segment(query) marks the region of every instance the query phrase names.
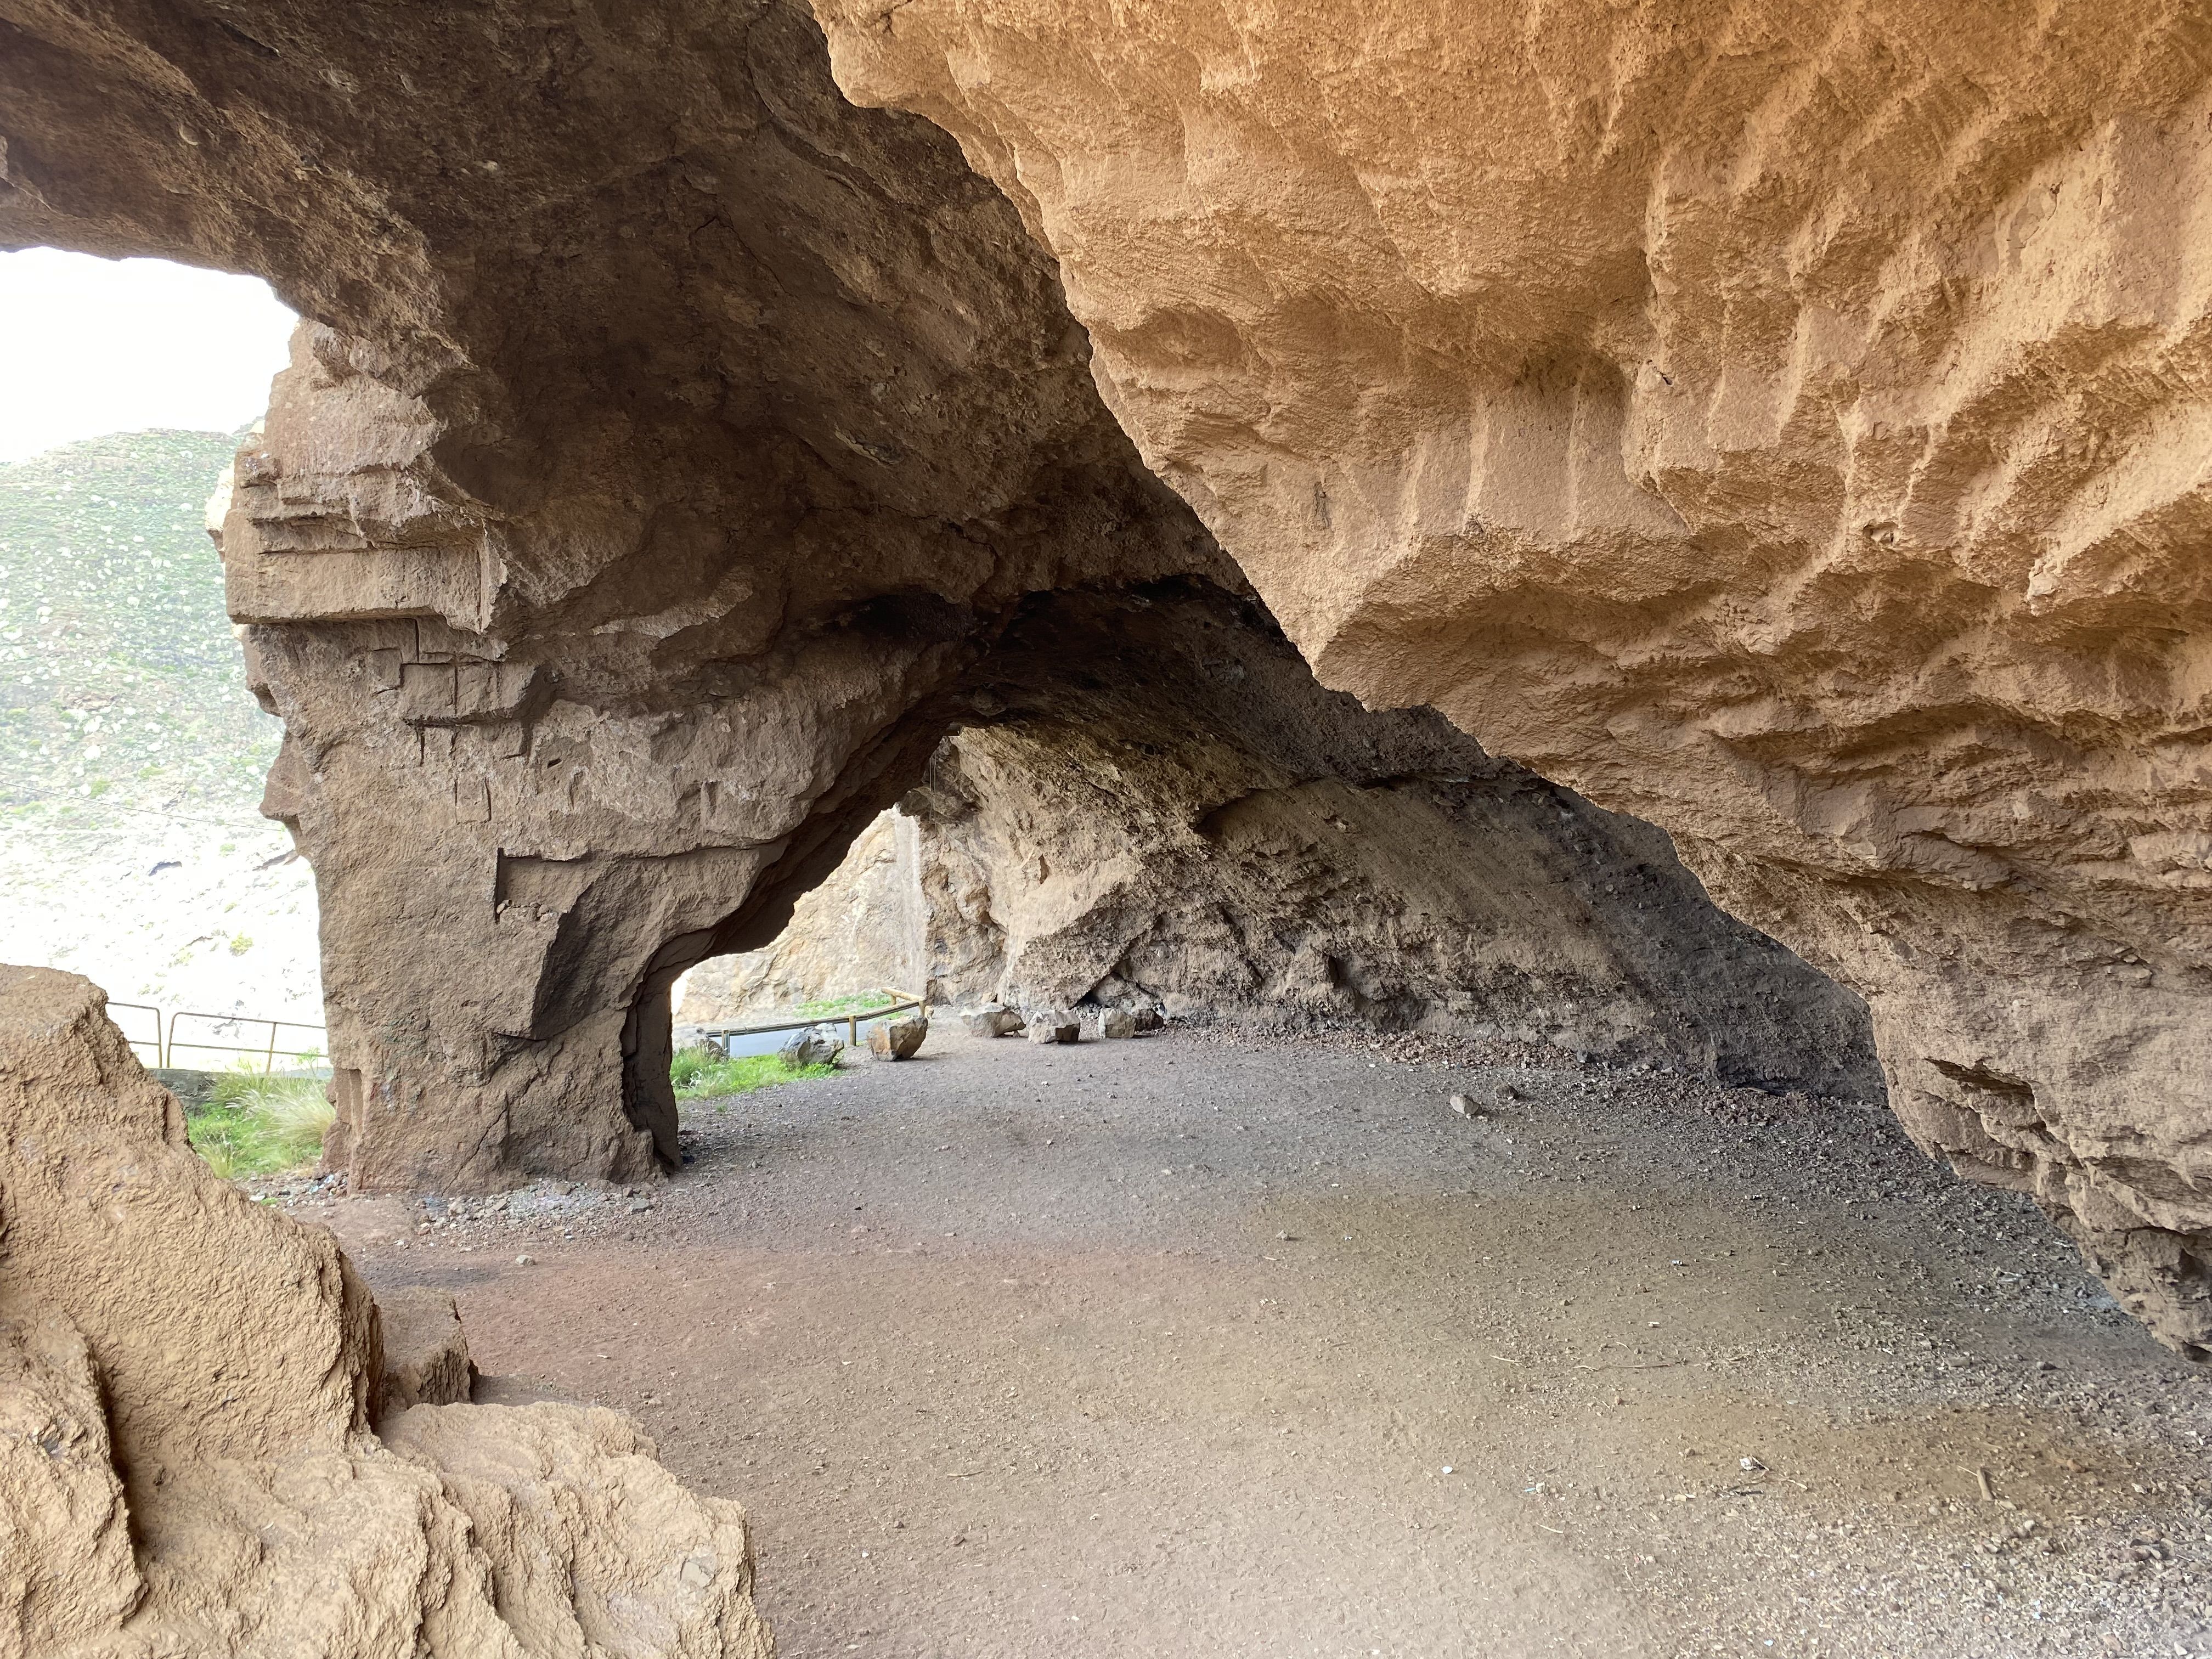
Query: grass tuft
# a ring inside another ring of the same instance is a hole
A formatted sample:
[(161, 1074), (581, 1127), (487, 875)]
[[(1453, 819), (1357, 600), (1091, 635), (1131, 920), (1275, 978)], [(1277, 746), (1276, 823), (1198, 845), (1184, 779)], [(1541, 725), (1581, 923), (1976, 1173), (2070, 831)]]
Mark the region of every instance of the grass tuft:
[(316, 1160), (336, 1115), (321, 1078), (233, 1072), (218, 1076), (204, 1102), (187, 1114), (187, 1131), (191, 1142), (216, 1174), (227, 1179), (289, 1170)]
[(789, 1066), (775, 1054), (717, 1060), (702, 1048), (692, 1048), (677, 1052), (671, 1066), (671, 1079), (680, 1100), (732, 1096), (803, 1079), (835, 1076), (838, 1070), (834, 1065), (820, 1064), (799, 1067)]
[(797, 1005), (793, 1012), (799, 1018), (811, 1018), (862, 1013), (889, 1006), (898, 1000), (888, 992), (872, 990), (850, 994), (830, 999)]

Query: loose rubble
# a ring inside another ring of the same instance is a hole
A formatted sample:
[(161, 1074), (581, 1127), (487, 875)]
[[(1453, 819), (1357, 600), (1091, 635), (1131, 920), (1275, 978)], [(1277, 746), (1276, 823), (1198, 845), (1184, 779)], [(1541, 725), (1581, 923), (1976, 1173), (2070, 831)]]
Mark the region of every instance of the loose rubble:
[(787, 1067), (797, 1069), (819, 1065), (834, 1064), (847, 1045), (832, 1026), (822, 1024), (798, 1032), (778, 1049), (779, 1057)]
[(972, 1036), (994, 1038), (1020, 1033), (1024, 1030), (1024, 1021), (1021, 1014), (1000, 1003), (990, 1002), (959, 1016), (963, 1027)]
[(1076, 1015), (1064, 1009), (1034, 1009), (1026, 1011), (1024, 1015), (1025, 1034), (1030, 1042), (1042, 1045), (1074, 1043), (1080, 1039), (1082, 1030), (1081, 1022)]

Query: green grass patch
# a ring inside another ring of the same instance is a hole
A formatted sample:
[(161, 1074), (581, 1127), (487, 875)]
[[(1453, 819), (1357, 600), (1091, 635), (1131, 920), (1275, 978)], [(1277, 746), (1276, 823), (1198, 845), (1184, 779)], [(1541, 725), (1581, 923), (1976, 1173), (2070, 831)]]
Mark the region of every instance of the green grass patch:
[(775, 1054), (718, 1060), (701, 1048), (689, 1048), (674, 1054), (670, 1076), (678, 1099), (696, 1099), (737, 1095), (803, 1079), (835, 1076), (838, 1069), (833, 1065), (820, 1064), (795, 1067), (787, 1065)]
[(832, 999), (799, 1004), (793, 1011), (798, 1018), (813, 1018), (866, 1012), (890, 1006), (900, 1000), (889, 993), (878, 990), (854, 993)]
[(217, 1175), (228, 1179), (289, 1170), (319, 1158), (325, 1137), (335, 1120), (335, 1109), (325, 1097), (324, 1079), (316, 1077), (278, 1076), (240, 1072), (223, 1073), (216, 1080), (205, 1101), (187, 1113), (188, 1139)]

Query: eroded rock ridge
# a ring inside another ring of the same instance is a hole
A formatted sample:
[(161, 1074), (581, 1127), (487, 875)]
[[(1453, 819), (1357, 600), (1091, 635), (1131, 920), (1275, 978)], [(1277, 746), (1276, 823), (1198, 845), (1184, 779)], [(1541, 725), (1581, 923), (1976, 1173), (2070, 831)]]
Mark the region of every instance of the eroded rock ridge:
[(0, 1653), (59, 1659), (152, 1653), (334, 1659), (549, 1659), (593, 1650), (650, 1659), (768, 1659), (771, 1643), (751, 1604), (752, 1563), (740, 1508), (685, 1491), (629, 1419), (603, 1408), (550, 1404), (511, 1407), (406, 1402), (456, 1398), (467, 1361), (434, 1390), (416, 1367), (406, 1401), (391, 1400), (378, 1309), (328, 1232), (264, 1208), (214, 1175), (186, 1142), (178, 1103), (144, 1073), (88, 981), (52, 970), (0, 967)]
[(1917, 1136), (1980, 1179), (2031, 1191), (2072, 1227), (2130, 1304), (2189, 1352), (2212, 1354), (2212, 796), (2206, 763), (2208, 397), (2212, 397), (2212, 34), (2203, 8), (2160, 0), (1957, 9), (1899, 1), (1617, 9), (1417, 0), (1371, 14), (1283, 3), (818, 0), (842, 87), (859, 100), (919, 111), (952, 132), (1054, 254), (1103, 392), (1151, 466), (1196, 507), (1326, 683), (1379, 704), (1431, 704), (1496, 752), (1666, 830), (1716, 897), (1869, 998), (1895, 1106)]

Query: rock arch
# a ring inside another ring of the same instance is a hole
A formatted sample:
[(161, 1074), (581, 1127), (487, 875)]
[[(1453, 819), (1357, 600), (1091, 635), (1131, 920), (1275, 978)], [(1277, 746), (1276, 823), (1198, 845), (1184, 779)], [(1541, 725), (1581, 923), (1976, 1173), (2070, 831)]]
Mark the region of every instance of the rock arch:
[(0, 7), (0, 238), (257, 270), (313, 319), (238, 471), (222, 543), (258, 686), (292, 732), (270, 797), (318, 863), (350, 1157), (367, 1182), (485, 1185), (542, 1156), (581, 1174), (645, 1168), (655, 1126), (647, 998), (693, 948), (738, 938), (919, 769), (1024, 595), (1185, 576), (1257, 592), (1323, 680), (1380, 705), (1431, 704), (1496, 752), (1665, 829), (1718, 898), (1869, 997), (1897, 1108), (1923, 1143), (2060, 1214), (2153, 1328), (2192, 1352), (2212, 1342), (2212, 1169), (2207, 1153), (2201, 584), (2207, 93), (2202, 17), (2173, 3), (1954, 17), (1893, 0), (1742, 11), (1693, 0), (1655, 15), (1416, 3), (1358, 29), (1310, 7), (1000, 6), (985, 0), (818, 5), (844, 92), (830, 81), (816, 21), (790, 0), (725, 8), (386, 12), (288, 7)]

